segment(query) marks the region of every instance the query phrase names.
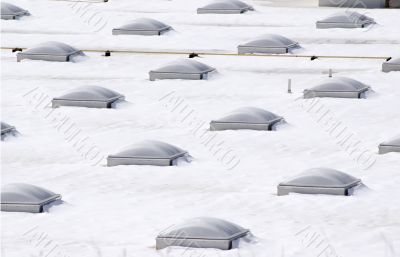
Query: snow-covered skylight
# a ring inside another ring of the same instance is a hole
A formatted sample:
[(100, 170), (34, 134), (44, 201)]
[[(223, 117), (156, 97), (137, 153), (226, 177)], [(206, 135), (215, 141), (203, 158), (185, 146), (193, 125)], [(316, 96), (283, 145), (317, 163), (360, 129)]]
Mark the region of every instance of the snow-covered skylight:
[(306, 171), (294, 177), (283, 182), (278, 185), (278, 195), (286, 195), (290, 193), (315, 194), (322, 194), (345, 195), (351, 195), (355, 187), (361, 184), (361, 180), (347, 174), (343, 172), (337, 170), (325, 168), (314, 168)]
[(153, 19), (145, 18), (141, 18), (133, 21), (128, 24), (122, 26), (118, 28), (114, 28), (112, 31), (113, 36), (114, 35), (160, 35), (172, 29), (172, 27), (159, 21)]
[(392, 59), (383, 63), (382, 66), (382, 70), (383, 72), (400, 71), (400, 58), (396, 58)]
[(346, 12), (337, 13), (330, 16), (326, 18), (316, 22), (316, 27), (321, 29), (330, 28), (363, 28), (371, 24), (375, 23), (374, 19), (371, 18), (365, 15), (356, 12), (344, 11)]
[(175, 225), (169, 228), (158, 235), (156, 239), (156, 249), (162, 249), (171, 246), (178, 246), (196, 248), (215, 248), (223, 250), (228, 250), (232, 249), (233, 241), (243, 237), (250, 233), (248, 229), (245, 229), (233, 223), (221, 219), (206, 217), (200, 217), (188, 220), (180, 224)]
[(107, 159), (107, 166), (128, 165), (145, 165), (166, 166), (170, 166), (177, 165), (179, 160), (190, 161), (190, 157), (187, 151), (181, 149), (173, 145), (159, 141), (151, 140), (146, 140), (133, 145), (115, 154), (109, 155)]
[(400, 152), (400, 137), (396, 138), (395, 138), (382, 143), (379, 146), (379, 153), (382, 154), (388, 153), (391, 152)]
[(18, 212), (27, 212), (38, 213), (43, 211), (43, 207), (57, 200), (61, 199), (61, 195), (52, 192), (40, 187), (28, 184), (20, 183), (16, 183), (12, 184), (8, 184), (1, 187), (1, 211)]
[(274, 34), (266, 34), (255, 39), (249, 42), (238, 46), (238, 54), (258, 53), (281, 54), (288, 53), (291, 49), (300, 47), (298, 43), (290, 39), (280, 35)]
[(52, 41), (42, 43), (17, 54), (17, 61), (20, 61), (26, 59), (34, 60), (53, 61), (65, 62), (72, 61), (75, 57), (84, 55), (83, 52), (73, 47), (63, 43)]
[(219, 119), (210, 122), (210, 130), (214, 131), (217, 130), (236, 130), (240, 129), (263, 130), (273, 130), (275, 125), (283, 121), (283, 118), (275, 114), (260, 108), (252, 107), (243, 107), (229, 113), (225, 116)]
[(237, 0), (217, 0), (203, 7), (197, 9), (197, 13), (200, 14), (214, 13), (215, 14), (238, 14), (243, 13), (249, 11), (253, 11), (254, 9), (253, 7), (249, 5), (244, 2)]
[(53, 108), (64, 106), (92, 107), (93, 108), (111, 108), (113, 103), (120, 100), (124, 100), (124, 96), (112, 90), (103, 87), (97, 86), (83, 86), (74, 89), (63, 95), (52, 99), (52, 104)]
[(196, 80), (207, 79), (210, 72), (215, 71), (215, 68), (211, 67), (207, 65), (192, 59), (179, 59), (175, 61), (170, 63), (169, 63), (162, 67), (149, 72), (149, 76), (151, 81), (159, 79), (177, 79)]
[(304, 90), (303, 95), (304, 93), (304, 98), (323, 97), (346, 98), (363, 98), (366, 91), (370, 90), (370, 87), (356, 80), (350, 78), (342, 77), (335, 77), (333, 78), (328, 78), (318, 85), (309, 89)]
[(17, 19), (23, 16), (29, 16), (30, 14), (28, 11), (21, 8), (12, 4), (5, 2), (1, 2), (1, 19), (8, 20), (13, 19)]
[(12, 126), (4, 122), (1, 122), (1, 140), (2, 140), (9, 135), (15, 135), (17, 132), (14, 126)]

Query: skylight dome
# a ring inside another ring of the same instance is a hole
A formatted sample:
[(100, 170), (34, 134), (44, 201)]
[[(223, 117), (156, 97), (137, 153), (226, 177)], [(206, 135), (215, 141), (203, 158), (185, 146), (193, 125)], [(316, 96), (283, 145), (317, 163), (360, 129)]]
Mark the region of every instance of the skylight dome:
[(227, 130), (237, 130), (241, 129), (262, 130), (273, 130), (276, 125), (284, 120), (283, 118), (275, 114), (265, 110), (259, 108), (251, 107), (244, 107), (236, 110), (228, 114), (224, 117), (210, 122), (210, 131)]
[(1, 2), (1, 19), (5, 20), (16, 19), (17, 19), (23, 16), (29, 16), (30, 14), (28, 11), (21, 8), (17, 6), (5, 2)]
[(144, 165), (167, 166), (172, 166), (177, 165), (179, 160), (190, 161), (190, 156), (187, 151), (181, 149), (177, 147), (163, 142), (151, 140), (146, 140), (148, 141), (143, 141), (125, 149), (115, 154), (108, 156), (107, 161), (107, 166), (128, 165)]
[(141, 18), (135, 20), (130, 23), (125, 25), (118, 28), (113, 29), (112, 32), (113, 35), (160, 35), (172, 29), (172, 27), (161, 22), (153, 19), (145, 18)]
[(1, 122), (1, 140), (2, 140), (6, 137), (10, 135), (16, 135), (17, 133), (17, 132), (14, 126), (12, 126), (4, 122)]
[(36, 60), (64, 62), (73, 61), (75, 57), (80, 56), (84, 56), (83, 52), (73, 47), (63, 43), (53, 41), (49, 41), (38, 45), (32, 48), (26, 50), (17, 54), (17, 60), (18, 62), (24, 59)]
[(296, 42), (280, 35), (272, 34), (266, 34), (254, 40), (244, 44), (238, 46), (238, 53), (241, 54), (265, 53), (268, 54), (282, 54), (289, 53), (290, 50), (299, 47), (299, 44)]
[(314, 168), (306, 171), (298, 175), (293, 178), (279, 184), (278, 187), (278, 195), (286, 195), (290, 193), (311, 194), (319, 194), (342, 195), (351, 195), (357, 186), (361, 185), (361, 180), (353, 177), (347, 174), (333, 169), (321, 168)]
[(25, 212), (38, 213), (43, 212), (43, 207), (57, 200), (61, 199), (61, 195), (54, 193), (43, 188), (28, 184), (18, 183), (13, 184), (9, 184), (2, 186), (1, 191), (1, 211), (18, 212)]
[(384, 62), (382, 66), (382, 70), (383, 72), (400, 71), (400, 58), (396, 58), (398, 59), (391, 59), (388, 61)]
[(203, 7), (197, 9), (197, 13), (200, 14), (206, 14), (210, 13), (217, 14), (238, 14), (243, 13), (249, 11), (253, 11), (254, 9), (253, 7), (241, 1), (235, 0), (219, 0), (214, 2), (213, 2)]
[(384, 154), (392, 152), (400, 152), (400, 137), (381, 143), (379, 146), (379, 152), (380, 154)]
[(210, 72), (215, 71), (215, 68), (209, 66), (200, 62), (196, 61), (192, 59), (179, 59), (166, 65), (158, 69), (150, 71), (149, 74), (150, 80), (153, 81), (157, 79), (175, 79), (196, 80), (207, 79)]
[(55, 108), (62, 106), (75, 106), (79, 107), (100, 108), (112, 108), (113, 103), (124, 99), (124, 96), (116, 92), (109, 89), (97, 86), (82, 86), (70, 91), (67, 93), (59, 97), (53, 98), (52, 103), (52, 107)]
[(304, 98), (324, 97), (345, 98), (362, 98), (367, 91), (370, 90), (370, 87), (356, 80), (348, 78), (342, 77), (338, 77), (334, 78), (329, 78), (320, 84), (310, 89), (307, 89), (303, 91)]
[(228, 250), (232, 249), (232, 244), (234, 240), (241, 238), (249, 234), (250, 231), (230, 222), (221, 219), (205, 217), (198, 217), (200, 218), (195, 218), (169, 228), (169, 229), (159, 234), (156, 239), (156, 249), (162, 249), (171, 246), (177, 246), (197, 248), (215, 248), (223, 250)]
[(333, 28), (363, 28), (371, 24), (375, 24), (375, 20), (365, 15), (360, 14), (356, 12), (352, 12), (346, 11), (345, 12), (339, 13), (334, 14), (322, 20), (318, 21), (317, 20), (316, 27), (320, 29)]

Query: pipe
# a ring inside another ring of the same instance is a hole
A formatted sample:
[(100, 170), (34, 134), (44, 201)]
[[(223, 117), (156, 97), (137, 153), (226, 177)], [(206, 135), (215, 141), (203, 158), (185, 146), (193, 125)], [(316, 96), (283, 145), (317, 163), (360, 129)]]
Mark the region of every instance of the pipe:
[[(356, 59), (387, 60), (392, 57), (376, 56), (339, 56), (317, 55), (288, 55), (266, 54), (240, 54), (234, 53), (200, 52), (195, 52), (191, 51), (187, 52), (169, 51), (152, 51), (130, 50), (115, 50), (103, 49), (105, 50), (99, 49), (80, 49), (81, 51), (86, 52), (112, 53), (133, 54), (138, 54), (161, 55), (190, 55), (197, 54), (195, 55), (224, 56), (232, 56), (237, 57), (241, 56), (254, 57), (265, 57), (288, 58), (308, 58), (312, 60), (319, 59)], [(24, 50), (28, 48), (12, 47), (1, 47), (1, 50), (11, 50), (20, 49)]]

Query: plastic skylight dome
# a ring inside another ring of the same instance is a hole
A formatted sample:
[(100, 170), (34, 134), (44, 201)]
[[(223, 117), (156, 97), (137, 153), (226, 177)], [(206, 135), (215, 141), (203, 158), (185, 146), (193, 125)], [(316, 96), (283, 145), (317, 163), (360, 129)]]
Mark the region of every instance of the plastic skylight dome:
[(125, 149), (115, 154), (108, 156), (107, 161), (107, 166), (128, 165), (145, 165), (166, 166), (170, 166), (177, 165), (178, 161), (182, 159), (186, 161), (190, 161), (190, 156), (187, 151), (181, 149), (177, 147), (163, 142), (151, 140), (146, 140), (148, 141), (143, 141)]
[(253, 7), (241, 1), (235, 0), (220, 0), (211, 3), (203, 7), (197, 9), (197, 13), (200, 14), (214, 13), (217, 14), (238, 14), (243, 13), (247, 11), (253, 11), (254, 9)]
[(21, 8), (12, 4), (4, 2), (1, 2), (1, 19), (7, 20), (12, 19), (17, 19), (23, 16), (29, 16), (30, 14), (28, 11)]
[(361, 180), (353, 177), (345, 173), (333, 169), (321, 168), (313, 168), (302, 173), (298, 175), (293, 178), (279, 184), (278, 187), (278, 195), (286, 195), (290, 193), (315, 194), (347, 195), (351, 195), (356, 187), (361, 184)]
[(224, 117), (220, 119), (211, 121), (210, 124), (210, 130), (214, 131), (221, 130), (237, 130), (241, 129), (262, 130), (273, 130), (275, 125), (284, 120), (283, 118), (275, 114), (265, 110), (259, 108), (251, 107), (245, 107), (235, 110)]
[(317, 28), (363, 28), (371, 24), (375, 24), (375, 20), (365, 15), (357, 13), (358, 12), (353, 12), (345, 11), (347, 12), (337, 13), (332, 15), (322, 20), (319, 21), (318, 20), (316, 24)]
[(18, 183), (13, 184), (9, 184), (2, 186), (1, 191), (1, 211), (20, 212), (29, 212), (36, 213), (43, 212), (43, 207), (57, 200), (61, 199), (61, 195), (54, 193), (43, 188), (28, 184)]
[(196, 61), (192, 59), (179, 59), (155, 70), (150, 71), (149, 74), (150, 80), (153, 81), (157, 79), (177, 79), (196, 80), (207, 79), (210, 72), (215, 71), (215, 68), (209, 66), (200, 62)]
[(130, 23), (125, 25), (118, 28), (113, 29), (112, 32), (113, 35), (160, 35), (172, 29), (172, 27), (161, 22), (153, 19), (144, 18), (140, 18), (135, 20)]
[(1, 122), (1, 140), (3, 140), (6, 136), (11, 135), (16, 135), (17, 133), (17, 132), (14, 126), (12, 126), (4, 122)]
[(379, 146), (379, 152), (380, 154), (384, 154), (392, 152), (400, 152), (400, 137), (381, 143)]
[(304, 90), (303, 94), (304, 98), (323, 97), (350, 98), (362, 98), (367, 91), (370, 90), (370, 87), (356, 80), (348, 78), (342, 77), (337, 77), (333, 78), (328, 78), (323, 82), (313, 88)]
[(257, 53), (281, 54), (288, 53), (292, 49), (300, 47), (298, 46), (300, 45), (296, 42), (283, 36), (275, 34), (268, 34), (261, 36), (254, 40), (244, 44), (238, 46), (238, 54)]
[(38, 60), (51, 61), (55, 61), (64, 62), (73, 61), (74, 58), (78, 56), (84, 56), (83, 52), (73, 47), (63, 43), (53, 41), (49, 41), (28, 49), (22, 52), (17, 54), (17, 60), (18, 62), (24, 59)]
[(223, 250), (231, 250), (233, 241), (249, 234), (249, 230), (227, 221), (221, 219), (205, 217), (198, 217), (200, 218), (195, 218), (169, 228), (169, 229), (159, 234), (156, 239), (156, 249), (162, 249), (171, 246), (177, 246), (197, 248), (215, 248)]
[(383, 72), (400, 71), (400, 58), (395, 58), (397, 59), (391, 59), (388, 61), (384, 62), (382, 66), (382, 70)]
[(54, 108), (62, 106), (76, 106), (81, 107), (104, 108), (111, 108), (113, 103), (120, 100), (124, 100), (124, 96), (116, 92), (109, 89), (97, 86), (83, 86), (72, 90), (65, 94), (59, 97), (53, 98), (52, 103), (52, 107)]

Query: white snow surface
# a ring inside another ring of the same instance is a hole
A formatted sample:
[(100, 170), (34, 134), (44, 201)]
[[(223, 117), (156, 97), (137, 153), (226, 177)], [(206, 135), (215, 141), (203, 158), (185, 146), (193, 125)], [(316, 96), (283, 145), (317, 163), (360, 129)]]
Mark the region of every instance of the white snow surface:
[[(381, 67), (383, 60), (359, 59), (323, 59), (311, 61), (307, 58), (204, 56), (198, 60), (217, 69), (207, 80), (194, 81), (178, 80), (149, 81), (148, 71), (185, 56), (171, 55), (115, 54), (106, 58), (95, 52), (86, 52), (87, 59), (74, 63), (61, 63), (25, 60), (17, 64), (16, 55), (9, 50), (1, 50), (1, 104), (2, 120), (16, 127), (20, 135), (1, 142), (1, 184), (16, 183), (29, 183), (62, 195), (64, 203), (39, 214), (1, 212), (2, 257), (47, 256), (90, 257), (149, 256), (294, 257), (300, 256), (389, 257), (400, 256), (400, 157), (399, 153), (377, 154), (379, 144), (400, 134), (400, 72), (382, 73)], [(400, 56), (400, 10), (369, 9), (356, 11), (374, 18), (377, 24), (368, 29), (315, 29), (315, 22), (337, 12), (337, 8), (317, 8), (314, 1), (298, 1), (292, 7), (288, 1), (248, 1), (257, 11), (238, 15), (196, 14), (196, 9), (210, 2), (206, 0), (111, 0), (107, 3), (81, 3), (41, 0), (14, 0), (13, 3), (29, 11), (33, 15), (17, 20), (1, 20), (1, 42), (3, 47), (30, 47), (46, 41), (59, 41), (80, 49), (106, 49), (164, 51), (193, 51), (236, 52), (239, 45), (265, 33), (280, 34), (299, 42), (302, 47), (295, 53), (307, 55)], [(206, 122), (200, 130), (206, 132), (210, 121), (242, 106), (254, 106), (282, 115), (288, 123), (274, 131), (253, 131), (247, 130), (212, 132), (240, 161), (239, 165), (229, 171), (204, 144), (205, 139), (193, 134), (190, 124), (181, 121), (185, 116), (167, 107), (165, 101), (171, 94), (180, 98), (198, 121)], [(168, 142), (188, 150), (194, 158), (193, 162), (170, 167), (144, 166), (124, 166), (106, 167), (105, 159), (94, 165), (66, 140), (58, 126), (64, 118), (105, 156), (133, 143), (148, 139)], [(361, 148), (371, 152), (376, 161), (368, 170), (352, 158), (317, 118), (303, 107), (302, 91), (328, 76), (328, 69), (333, 69), (333, 75), (354, 78), (370, 86), (376, 92), (363, 99), (321, 98), (318, 102), (330, 116), (345, 127), (348, 134), (360, 141)], [(254, 237), (240, 242), (239, 247), (228, 251), (171, 247), (159, 251), (155, 250), (155, 239), (158, 233), (187, 219), (203, 216), (221, 218), (250, 229)], [(322, 195), (293, 195), (277, 197), (277, 184), (307, 169), (315, 167), (325, 167), (340, 170), (362, 180), (366, 188), (349, 197)], [(66, 91), (85, 85), (100, 85), (125, 95), (127, 102), (118, 104), (116, 109), (61, 107), (51, 112), (51, 107), (37, 108), (42, 93), (48, 101)], [(112, 28), (136, 18), (152, 18), (170, 24), (175, 30), (160, 36), (111, 36)], [(102, 17), (107, 24), (99, 32), (91, 17)], [(287, 94), (287, 81), (292, 78), (292, 94)], [(87, 12), (78, 10), (87, 5)], [(47, 241), (40, 241), (44, 234)]]

